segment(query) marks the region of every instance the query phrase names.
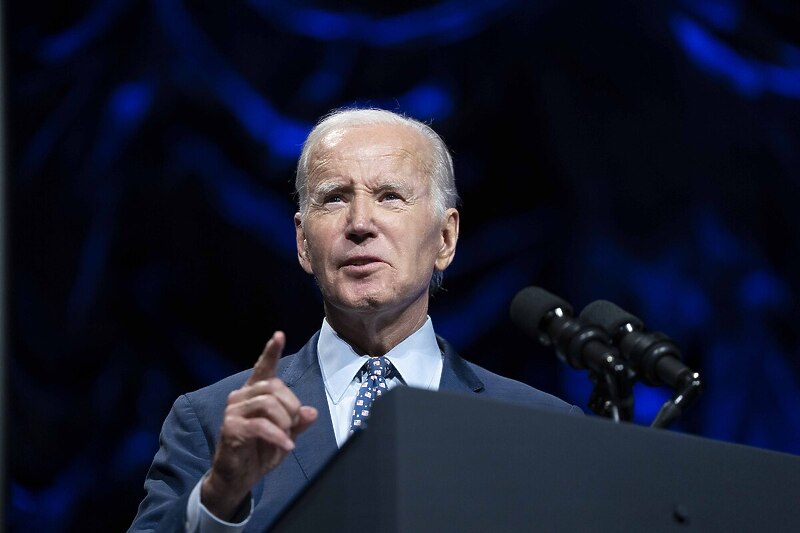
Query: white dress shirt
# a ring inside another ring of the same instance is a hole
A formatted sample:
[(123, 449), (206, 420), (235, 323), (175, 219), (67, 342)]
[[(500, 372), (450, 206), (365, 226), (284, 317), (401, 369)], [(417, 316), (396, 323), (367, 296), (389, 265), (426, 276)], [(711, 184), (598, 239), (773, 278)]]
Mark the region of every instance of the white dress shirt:
[[(335, 332), (324, 318), (317, 344), (318, 357), (337, 446), (341, 447), (350, 435), (349, 428), (356, 396), (361, 383), (367, 375), (361, 369), (370, 356), (358, 352)], [(392, 364), (394, 371), (391, 378), (386, 380), (388, 389), (401, 385), (430, 390), (438, 390), (443, 367), (442, 354), (438, 346), (430, 317), (426, 322), (416, 331), (384, 355)], [(186, 532), (191, 533), (239, 533), (245, 528), (253, 509), (252, 498), (250, 504), (250, 511), (246, 519), (237, 523), (226, 522), (215, 517), (200, 501), (201, 479), (192, 491), (187, 506)]]
[[(333, 330), (324, 319), (317, 345), (321, 370), (337, 444), (340, 448), (348, 437), (353, 408), (362, 380), (366, 378), (366, 373), (361, 369), (371, 356), (359, 353)], [(394, 371), (386, 382), (389, 390), (399, 385), (430, 390), (437, 390), (441, 376), (443, 364), (442, 355), (437, 344), (431, 320), (428, 316), (424, 325), (384, 355), (391, 363)]]

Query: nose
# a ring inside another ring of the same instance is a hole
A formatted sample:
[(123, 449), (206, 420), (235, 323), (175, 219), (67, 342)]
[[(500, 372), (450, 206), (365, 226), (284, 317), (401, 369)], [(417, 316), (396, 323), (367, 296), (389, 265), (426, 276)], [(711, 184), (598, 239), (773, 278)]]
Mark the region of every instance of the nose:
[(374, 217), (374, 206), (370, 198), (363, 195), (356, 194), (351, 201), (348, 207), (346, 232), (348, 239), (358, 244), (372, 237), (376, 237), (376, 229)]

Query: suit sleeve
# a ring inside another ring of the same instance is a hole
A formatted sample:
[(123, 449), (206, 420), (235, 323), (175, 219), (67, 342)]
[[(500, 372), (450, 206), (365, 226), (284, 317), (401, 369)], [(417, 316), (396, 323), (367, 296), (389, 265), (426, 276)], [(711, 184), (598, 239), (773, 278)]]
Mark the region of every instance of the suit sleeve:
[(192, 490), (211, 465), (211, 448), (208, 435), (204, 432), (196, 413), (188, 398), (184, 395), (176, 400), (163, 425), (159, 441), (161, 446), (155, 456), (144, 483), (146, 495), (128, 532), (184, 532), (186, 525), (186, 513), (189, 496)]

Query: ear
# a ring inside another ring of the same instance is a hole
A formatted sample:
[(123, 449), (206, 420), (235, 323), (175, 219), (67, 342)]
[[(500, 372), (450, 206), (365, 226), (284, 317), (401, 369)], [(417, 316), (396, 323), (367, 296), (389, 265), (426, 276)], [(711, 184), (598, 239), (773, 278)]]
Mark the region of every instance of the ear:
[(296, 232), (296, 243), (299, 263), (305, 272), (313, 275), (309, 255), (308, 243), (302, 223), (301, 213), (297, 212), (294, 217), (295, 228)]
[(459, 213), (454, 207), (447, 210), (441, 229), (442, 243), (435, 262), (435, 267), (437, 271), (443, 271), (447, 268), (454, 258), (459, 232)]

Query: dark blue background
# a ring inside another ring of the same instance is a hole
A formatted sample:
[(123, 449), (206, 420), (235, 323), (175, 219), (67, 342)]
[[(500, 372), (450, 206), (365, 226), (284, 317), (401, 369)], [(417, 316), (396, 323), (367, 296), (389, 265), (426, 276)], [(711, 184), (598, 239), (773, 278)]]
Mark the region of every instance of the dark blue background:
[[(290, 351), (300, 347), (322, 322), (321, 302), (312, 281), (298, 267), (294, 248), (292, 180), (299, 145), (315, 120), (334, 107), (353, 104), (386, 107), (430, 122), (452, 148), (461, 197), (462, 231), (457, 257), (430, 309), (435, 326), (469, 360), (586, 406), (592, 383), (509, 324), (508, 305), (518, 289), (539, 284), (571, 302), (577, 311), (595, 299), (610, 299), (677, 340), (689, 365), (703, 374), (708, 389), (691, 411), (670, 429), (800, 455), (800, 358), (798, 352), (800, 121), (800, 7), (793, 1), (698, 0), (647, 2), (453, 0), (380, 3), (252, 0), (237, 2), (99, 0), (94, 2), (6, 2), (9, 268), (9, 528), (28, 531), (121, 531), (134, 517), (163, 419), (176, 396), (251, 365), (274, 329), (286, 330)], [(648, 425), (671, 391), (637, 386), (635, 423)]]

